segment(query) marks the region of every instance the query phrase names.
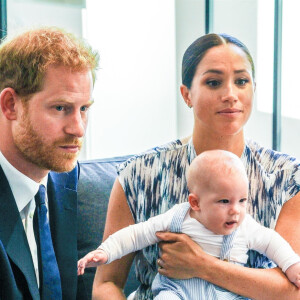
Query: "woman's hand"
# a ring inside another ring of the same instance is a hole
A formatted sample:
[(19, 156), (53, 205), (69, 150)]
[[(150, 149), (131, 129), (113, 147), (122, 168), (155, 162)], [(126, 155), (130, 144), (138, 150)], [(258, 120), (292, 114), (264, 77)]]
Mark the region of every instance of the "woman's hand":
[(161, 250), (161, 256), (158, 260), (158, 272), (163, 275), (173, 278), (180, 279), (187, 279), (193, 277), (198, 277), (245, 297), (258, 300), (280, 300), (284, 299), (289, 300), (300, 300), (300, 289), (291, 284), (282, 271), (278, 268), (272, 269), (253, 269), (222, 261), (207, 254), (194, 242), (186, 234), (181, 234), (166, 232), (157, 232), (157, 237), (163, 241), (158, 244)]
[(158, 261), (158, 272), (162, 275), (173, 278), (180, 279), (186, 279), (194, 277), (200, 277), (204, 279), (205, 277), (207, 267), (211, 266), (212, 262), (217, 259), (205, 253), (198, 244), (194, 242), (191, 238), (184, 234), (173, 233), (167, 232), (157, 232), (156, 234), (159, 239), (162, 240), (159, 244), (161, 251), (161, 255)]

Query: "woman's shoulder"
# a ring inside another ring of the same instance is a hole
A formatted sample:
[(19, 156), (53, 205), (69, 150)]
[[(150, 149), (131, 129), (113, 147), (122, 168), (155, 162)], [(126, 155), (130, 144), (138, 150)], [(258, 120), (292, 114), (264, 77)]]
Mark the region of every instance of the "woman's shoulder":
[(273, 150), (267, 147), (263, 146), (256, 142), (252, 140), (246, 140), (246, 145), (244, 153), (244, 157), (247, 161), (247, 165), (251, 165), (258, 164), (262, 165), (265, 169), (271, 172), (275, 171), (277, 169), (287, 169), (291, 170), (293, 169), (300, 170), (300, 161), (294, 157), (285, 153)]
[(162, 161), (166, 162), (172, 160), (173, 162), (175, 157), (181, 157), (187, 152), (188, 144), (185, 139), (178, 139), (171, 141), (156, 147), (151, 148), (148, 150), (138, 154), (134, 155), (126, 161), (119, 166), (118, 171), (120, 172), (127, 167), (133, 167), (137, 165), (152, 166)]

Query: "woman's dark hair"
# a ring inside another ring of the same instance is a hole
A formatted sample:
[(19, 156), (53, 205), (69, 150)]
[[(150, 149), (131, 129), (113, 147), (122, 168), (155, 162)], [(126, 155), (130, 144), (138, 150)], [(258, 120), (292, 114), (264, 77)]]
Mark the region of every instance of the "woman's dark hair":
[(193, 78), (195, 74), (197, 66), (201, 61), (208, 50), (216, 46), (218, 46), (231, 43), (242, 49), (246, 55), (251, 65), (253, 80), (255, 77), (255, 68), (252, 57), (247, 47), (240, 41), (238, 39), (226, 34), (218, 34), (210, 33), (212, 34), (207, 34), (199, 38), (192, 43), (187, 49), (184, 54), (182, 62), (182, 82), (189, 90), (191, 87)]

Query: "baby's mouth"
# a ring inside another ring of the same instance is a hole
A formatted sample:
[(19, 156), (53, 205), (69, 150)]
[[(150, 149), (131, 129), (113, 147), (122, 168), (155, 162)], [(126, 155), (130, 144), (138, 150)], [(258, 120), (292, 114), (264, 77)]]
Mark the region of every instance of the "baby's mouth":
[(233, 220), (235, 221), (230, 221), (225, 223), (227, 228), (228, 226), (229, 228), (235, 226), (233, 225), (237, 224), (237, 221)]

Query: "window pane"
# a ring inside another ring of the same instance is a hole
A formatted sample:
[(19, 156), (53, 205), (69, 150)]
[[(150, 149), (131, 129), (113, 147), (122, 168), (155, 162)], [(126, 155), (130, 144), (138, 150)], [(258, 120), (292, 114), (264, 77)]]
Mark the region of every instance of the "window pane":
[(300, 159), (300, 145), (299, 141), (300, 123), (300, 106), (299, 83), (299, 71), (300, 69), (298, 39), (299, 41), (299, 31), (300, 21), (299, 16), (300, 2), (297, 0), (291, 0), (287, 1), (283, 1), (283, 26), (282, 37), (283, 41), (282, 50), (282, 126), (282, 151), (294, 155)]
[(246, 138), (250, 138), (267, 147), (272, 147), (272, 92), (273, 88), (272, 84), (273, 74), (273, 35), (274, 37), (273, 23), (274, 15), (273, 0), (269, 0), (257, 1), (253, 0), (249, 1), (233, 0), (214, 0), (214, 32), (219, 33), (227, 33), (236, 37), (246, 44), (252, 55), (256, 68), (256, 95), (254, 100), (252, 114), (248, 122), (245, 127), (245, 134)]

